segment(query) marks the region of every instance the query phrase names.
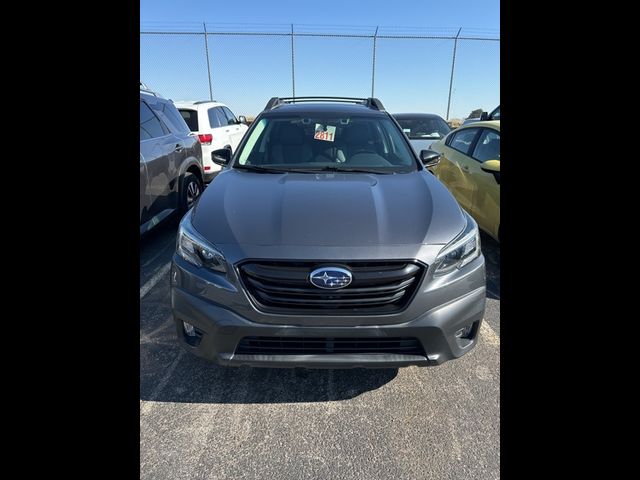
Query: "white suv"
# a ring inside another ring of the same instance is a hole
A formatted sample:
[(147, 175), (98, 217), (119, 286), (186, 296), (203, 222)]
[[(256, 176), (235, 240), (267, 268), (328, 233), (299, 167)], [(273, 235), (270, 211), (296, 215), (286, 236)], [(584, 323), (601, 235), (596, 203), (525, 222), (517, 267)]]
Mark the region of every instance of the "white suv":
[(233, 153), (239, 144), (244, 134), (248, 129), (244, 115), (237, 118), (226, 105), (213, 101), (178, 101), (174, 103), (192, 132), (198, 136), (202, 147), (205, 182), (210, 182), (221, 167), (212, 161), (211, 152), (218, 149), (229, 148)]

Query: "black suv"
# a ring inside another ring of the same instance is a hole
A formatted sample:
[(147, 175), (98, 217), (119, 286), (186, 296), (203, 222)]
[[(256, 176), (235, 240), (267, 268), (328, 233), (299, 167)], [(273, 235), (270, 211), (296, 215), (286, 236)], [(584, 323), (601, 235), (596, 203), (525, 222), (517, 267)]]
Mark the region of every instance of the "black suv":
[(191, 207), (203, 190), (202, 150), (198, 139), (191, 135), (189, 128), (171, 100), (164, 99), (159, 94), (147, 89), (141, 82), (140, 89), (140, 235), (152, 228), (175, 211), (184, 213)]

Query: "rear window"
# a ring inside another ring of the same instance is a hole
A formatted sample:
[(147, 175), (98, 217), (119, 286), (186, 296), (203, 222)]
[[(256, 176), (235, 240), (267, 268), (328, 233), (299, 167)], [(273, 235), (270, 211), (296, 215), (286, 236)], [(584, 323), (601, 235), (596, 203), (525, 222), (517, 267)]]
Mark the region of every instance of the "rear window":
[(198, 125), (197, 111), (193, 110), (185, 109), (179, 109), (179, 112), (182, 117), (190, 130), (190, 131), (195, 132), (199, 130)]
[(437, 140), (445, 137), (451, 130), (447, 123), (439, 117), (426, 117), (422, 116), (408, 117), (403, 117), (405, 116), (396, 119), (404, 131), (410, 139), (428, 139)]

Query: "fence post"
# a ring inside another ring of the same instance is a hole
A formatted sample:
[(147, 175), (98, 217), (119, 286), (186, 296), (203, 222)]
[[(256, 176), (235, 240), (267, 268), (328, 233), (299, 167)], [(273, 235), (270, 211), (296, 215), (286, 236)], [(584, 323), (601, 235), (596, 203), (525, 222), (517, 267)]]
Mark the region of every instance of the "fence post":
[(206, 28), (206, 24), (207, 23), (203, 22), (204, 33), (205, 47), (206, 58), (207, 62), (208, 76), (208, 81), (210, 97), (210, 100), (213, 101), (212, 88), (211, 75), (210, 62), (208, 44), (208, 36)]
[(452, 86), (454, 75), (455, 62), (458, 38), (461, 31), (461, 27), (458, 31), (454, 40), (454, 46), (452, 60), (452, 64), (450, 81), (448, 99), (446, 118), (447, 122), (449, 119), (450, 106), (451, 100), (452, 90)]
[(372, 75), (372, 84), (371, 97), (374, 97), (375, 74), (376, 52), (376, 48), (377, 34), (379, 26), (376, 26), (376, 29), (373, 38), (373, 42)]
[(295, 100), (295, 69), (294, 64), (295, 66), (294, 55), (294, 33), (293, 24), (291, 24), (291, 65), (292, 87), (292, 96)]

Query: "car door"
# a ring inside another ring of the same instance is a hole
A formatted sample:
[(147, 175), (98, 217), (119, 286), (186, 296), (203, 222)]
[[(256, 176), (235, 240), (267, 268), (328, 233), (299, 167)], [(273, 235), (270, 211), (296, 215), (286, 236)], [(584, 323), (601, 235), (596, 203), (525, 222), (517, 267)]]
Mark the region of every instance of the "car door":
[(225, 116), (226, 116), (232, 150), (235, 151), (239, 144), (244, 134), (244, 129), (242, 125), (238, 123), (237, 119), (228, 107), (221, 107), (224, 112)]
[(169, 188), (170, 188), (169, 201), (169, 209), (175, 209), (179, 207), (180, 176), (181, 166), (187, 158), (193, 154), (193, 146), (197, 141), (180, 113), (172, 102), (163, 100), (150, 105), (164, 126), (168, 128), (172, 136), (171, 142), (175, 145), (173, 151), (170, 155), (168, 166)]
[(471, 213), (482, 229), (497, 238), (500, 221), (500, 173), (485, 172), (481, 168), (483, 162), (490, 160), (500, 160), (500, 131), (492, 128), (483, 128), (479, 136), (471, 155), (475, 165), (470, 172), (470, 177), (475, 186)]
[(447, 187), (465, 210), (471, 213), (475, 188), (475, 185), (471, 178), (477, 163), (467, 155), (472, 151), (481, 128), (462, 128), (452, 133), (445, 143), (441, 152), (442, 156), (439, 165), (435, 171), (436, 175)]
[(173, 190), (177, 189), (175, 174), (171, 172), (177, 171), (176, 158), (184, 148), (183, 142), (175, 137), (146, 103), (140, 100), (140, 152), (146, 174), (144, 202), (146, 207), (140, 211), (142, 224), (166, 210), (175, 208), (175, 200), (171, 194)]

